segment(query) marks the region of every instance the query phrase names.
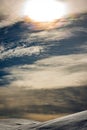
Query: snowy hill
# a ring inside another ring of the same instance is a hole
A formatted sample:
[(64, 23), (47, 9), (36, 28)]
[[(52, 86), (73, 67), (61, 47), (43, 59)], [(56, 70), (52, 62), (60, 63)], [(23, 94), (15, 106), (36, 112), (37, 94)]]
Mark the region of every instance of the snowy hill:
[(87, 111), (83, 111), (85, 112), (82, 112), (70, 115), (62, 118), (49, 121), (44, 123), (40, 126), (35, 129), (38, 130), (87, 130)]
[(0, 120), (0, 130), (23, 130), (24, 129), (25, 130), (27, 128), (25, 127), (31, 128), (32, 126), (35, 127), (41, 122), (29, 120), (23, 119), (19, 119), (13, 118), (15, 119), (4, 119)]
[(20, 119), (13, 119), (1, 120), (0, 123), (0, 130), (87, 130), (87, 111), (82, 111), (84, 112), (81, 112), (74, 114), (64, 117), (52, 120), (42, 123), (36, 121), (32, 121)]

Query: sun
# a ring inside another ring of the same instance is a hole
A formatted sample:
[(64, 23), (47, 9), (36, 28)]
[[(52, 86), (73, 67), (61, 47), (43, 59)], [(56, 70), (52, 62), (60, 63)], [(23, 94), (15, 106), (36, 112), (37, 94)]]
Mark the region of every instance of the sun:
[(65, 14), (66, 16), (67, 10), (67, 8), (65, 3), (55, 0), (27, 0), (25, 4), (24, 3), (24, 7), (22, 13), (23, 16), (27, 16), (28, 17), (32, 20), (36, 22), (51, 22), (57, 19), (59, 19), (63, 17)]

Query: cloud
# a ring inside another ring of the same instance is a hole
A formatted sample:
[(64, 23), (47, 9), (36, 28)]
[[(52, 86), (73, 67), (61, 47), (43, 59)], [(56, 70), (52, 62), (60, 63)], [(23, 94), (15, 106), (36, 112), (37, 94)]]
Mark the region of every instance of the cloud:
[(75, 86), (83, 86), (87, 84), (87, 72), (86, 68), (87, 64), (86, 60), (87, 54), (79, 54), (77, 55), (76, 54), (65, 56), (54, 56), (49, 58), (43, 59), (38, 61), (33, 64), (29, 65), (24, 65), (13, 67), (8, 68), (4, 69), (11, 74), (4, 77), (8, 79), (6, 80), (11, 82), (10, 83), (9, 86), (18, 87), (24, 87), (29, 89), (31, 88), (35, 89), (44, 88), (57, 88)]
[[(23, 39), (23, 34), (22, 36), (18, 41), (10, 43), (9, 42), (6, 44), (4, 43), (5, 50), (4, 51), (2, 46), (2, 52), (0, 56), (1, 59), (0, 64), (4, 72), (8, 72), (2, 77), (3, 82), (6, 84), (3, 85), (11, 86), (15, 87), (15, 86), (19, 87), (34, 88), (57, 88), (73, 86), (80, 86), (87, 85), (87, 68), (86, 70), (87, 62), (86, 58), (87, 56), (87, 41), (87, 34), (86, 36), (87, 31), (86, 30), (85, 19), (81, 19), (82, 21), (79, 26), (79, 18), (78, 21), (78, 25), (76, 20), (72, 25), (72, 23), (67, 25), (63, 28), (59, 29), (54, 29), (50, 31), (44, 31), (36, 32), (28, 33), (30, 34), (24, 33), (28, 37), (24, 38)], [(9, 83), (5, 82), (4, 81), (9, 81)], [(12, 43), (12, 48), (11, 46)]]
[(0, 22), (1, 22), (0, 25), (1, 26), (5, 25), (10, 24), (20, 19), (19, 16), (20, 18), (20, 11), (22, 7), (24, 0), (19, 1), (15, 0), (0, 0), (0, 16), (2, 20)]
[[(0, 22), (0, 26), (9, 25), (7, 24), (12, 24), (12, 23), (21, 19), (21, 13), (25, 3), (26, 3), (27, 0), (23, 0), (19, 1), (15, 0), (0, 0), (0, 17), (1, 21)], [(69, 9), (69, 13), (74, 13), (81, 12), (85, 10), (87, 11), (87, 5), (86, 7), (87, 3), (87, 0), (75, 0), (77, 1), (71, 0), (62, 0), (67, 3), (67, 8)]]
[(80, 13), (86, 11), (87, 13), (87, 5), (86, 7), (87, 3), (87, 0), (75, 0), (77, 1), (71, 0), (66, 0), (66, 1), (68, 5), (69, 13)]
[(14, 49), (9, 50), (5, 52), (3, 52), (5, 53), (1, 55), (0, 58), (1, 59), (9, 58), (16, 57), (20, 57), (24, 55), (25, 56), (26, 55), (30, 56), (34, 54), (39, 55), (40, 51), (44, 49), (43, 48), (39, 46), (34, 46), (36, 47), (29, 47), (25, 48), (21, 47), (17, 47), (17, 48), (13, 50)]

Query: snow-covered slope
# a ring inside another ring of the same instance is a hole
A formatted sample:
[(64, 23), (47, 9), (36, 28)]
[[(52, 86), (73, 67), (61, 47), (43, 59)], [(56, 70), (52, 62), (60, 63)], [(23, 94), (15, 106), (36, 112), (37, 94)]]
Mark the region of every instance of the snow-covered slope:
[(87, 111), (82, 111), (84, 112), (81, 112), (74, 114), (64, 117), (52, 120), (42, 123), (35, 121), (26, 120), (20, 119), (12, 119), (0, 120), (0, 130), (87, 130)]
[(85, 112), (82, 112), (74, 114), (61, 118), (52, 120), (44, 123), (40, 126), (35, 129), (38, 130), (87, 130), (87, 111), (83, 111)]
[(31, 127), (35, 127), (39, 124), (41, 123), (37, 121), (28, 120), (24, 119), (3, 119), (1, 120), (0, 121), (0, 130), (24, 130), (28, 128), (30, 129)]

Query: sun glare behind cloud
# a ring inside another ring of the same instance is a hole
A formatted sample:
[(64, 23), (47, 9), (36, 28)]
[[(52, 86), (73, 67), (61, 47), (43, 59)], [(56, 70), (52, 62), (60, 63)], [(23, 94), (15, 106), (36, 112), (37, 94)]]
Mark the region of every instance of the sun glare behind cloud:
[(27, 0), (24, 5), (24, 7), (22, 13), (23, 16), (27, 16), (28, 17), (32, 20), (36, 22), (51, 22), (57, 19), (61, 18), (65, 15), (67, 14), (67, 7), (65, 3), (63, 2), (58, 1), (54, 0)]

